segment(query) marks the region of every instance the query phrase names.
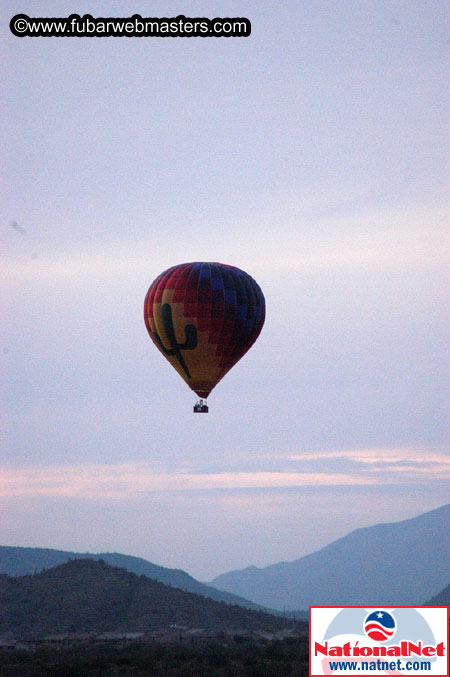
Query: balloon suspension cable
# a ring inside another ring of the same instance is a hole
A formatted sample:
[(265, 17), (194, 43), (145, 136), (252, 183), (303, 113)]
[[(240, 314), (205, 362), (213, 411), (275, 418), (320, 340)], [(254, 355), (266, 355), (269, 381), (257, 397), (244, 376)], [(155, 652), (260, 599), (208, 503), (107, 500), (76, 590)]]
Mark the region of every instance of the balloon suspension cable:
[(193, 412), (196, 413), (208, 413), (209, 409), (206, 400), (201, 399), (196, 402), (196, 403), (193, 408)]

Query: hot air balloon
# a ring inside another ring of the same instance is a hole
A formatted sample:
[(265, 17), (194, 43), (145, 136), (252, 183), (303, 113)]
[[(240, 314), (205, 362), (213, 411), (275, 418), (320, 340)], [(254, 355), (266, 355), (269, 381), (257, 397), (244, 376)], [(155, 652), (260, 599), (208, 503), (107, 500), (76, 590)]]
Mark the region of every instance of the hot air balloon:
[(220, 263), (194, 262), (174, 266), (160, 274), (151, 285), (146, 296), (144, 306), (144, 319), (149, 334), (155, 345), (200, 399), (193, 408), (196, 413), (208, 413), (206, 398), (221, 379), (253, 345), (261, 331), (265, 317), (265, 301), (261, 289), (250, 275), (236, 267)]

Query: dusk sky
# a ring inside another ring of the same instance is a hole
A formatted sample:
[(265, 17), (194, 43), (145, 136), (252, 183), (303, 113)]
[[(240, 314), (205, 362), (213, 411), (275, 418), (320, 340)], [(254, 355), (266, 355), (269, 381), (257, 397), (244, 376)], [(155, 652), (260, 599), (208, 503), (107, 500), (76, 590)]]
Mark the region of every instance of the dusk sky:
[[(0, 242), (2, 295), (1, 361), (0, 544), (97, 552), (116, 551), (145, 558), (159, 565), (182, 568), (202, 581), (228, 570), (300, 558), (356, 528), (413, 517), (450, 501), (446, 279), (448, 235), (448, 4), (442, 0), (332, 0), (240, 1), (3, 1), (2, 6), (2, 188)], [(238, 266), (255, 278), (266, 297), (266, 323), (256, 344), (210, 394), (208, 416), (191, 413), (196, 397), (149, 340), (143, 320), (143, 301), (150, 283), (167, 267), (189, 261), (217, 261)], [(250, 38), (17, 38), (8, 30), (11, 17), (19, 12), (34, 16), (140, 16), (247, 17), (253, 26)]]

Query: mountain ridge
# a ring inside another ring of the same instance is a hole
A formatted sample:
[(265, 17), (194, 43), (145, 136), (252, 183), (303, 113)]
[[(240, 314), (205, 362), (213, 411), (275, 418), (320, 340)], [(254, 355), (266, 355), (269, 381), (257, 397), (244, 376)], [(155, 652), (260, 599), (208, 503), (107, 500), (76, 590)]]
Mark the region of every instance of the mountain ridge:
[(212, 580), (210, 584), (227, 591), (242, 595), (261, 605), (273, 608), (305, 609), (309, 606), (386, 605), (418, 605), (435, 594), (448, 582), (450, 567), (450, 503), (436, 509), (399, 522), (390, 522), (359, 528), (319, 550), (296, 560), (276, 563), (262, 568), (250, 567), (225, 573)]
[(215, 630), (267, 630), (271, 631), (294, 627), (294, 623), (288, 619), (206, 598), (128, 571), (123, 568), (113, 567), (100, 560), (86, 558), (71, 560), (55, 567), (38, 573), (15, 577), (0, 573), (0, 634), (11, 633), (19, 637), (43, 636), (50, 633), (119, 631), (146, 632), (180, 625)]
[(173, 586), (208, 598), (257, 610), (263, 608), (258, 605), (226, 591), (220, 591), (206, 584), (199, 582), (182, 569), (172, 569), (160, 566), (139, 557), (117, 553), (82, 553), (46, 548), (39, 548), (19, 546), (0, 546), (0, 572), (13, 576), (30, 574), (54, 567), (74, 559), (87, 559), (102, 560), (111, 566), (122, 567), (129, 571), (138, 575), (143, 575), (156, 580), (164, 584)]

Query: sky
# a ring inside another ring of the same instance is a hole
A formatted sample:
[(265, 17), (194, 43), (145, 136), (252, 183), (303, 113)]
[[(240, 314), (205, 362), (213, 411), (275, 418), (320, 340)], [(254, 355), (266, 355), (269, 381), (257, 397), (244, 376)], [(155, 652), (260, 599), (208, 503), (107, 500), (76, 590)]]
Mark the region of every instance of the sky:
[[(143, 557), (159, 565), (181, 568), (204, 582), (230, 569), (297, 559), (360, 527), (410, 518), (450, 501), (446, 280), (448, 217), (448, 7), (446, 1), (398, 0), (311, 0), (276, 2), (94, 0), (52, 1), (6, 0), (2, 4), (2, 190), (0, 231), (1, 333), (0, 544), (96, 552), (113, 551)], [(143, 320), (143, 301), (150, 283), (167, 267), (189, 261), (219, 261), (241, 267), (256, 279), (266, 297), (267, 321), (256, 343), (210, 395), (208, 416), (192, 415), (195, 396), (150, 341)], [(52, 17), (87, 13), (95, 17), (161, 16), (248, 17), (252, 36), (237, 38), (17, 38), (8, 30), (14, 14)]]

